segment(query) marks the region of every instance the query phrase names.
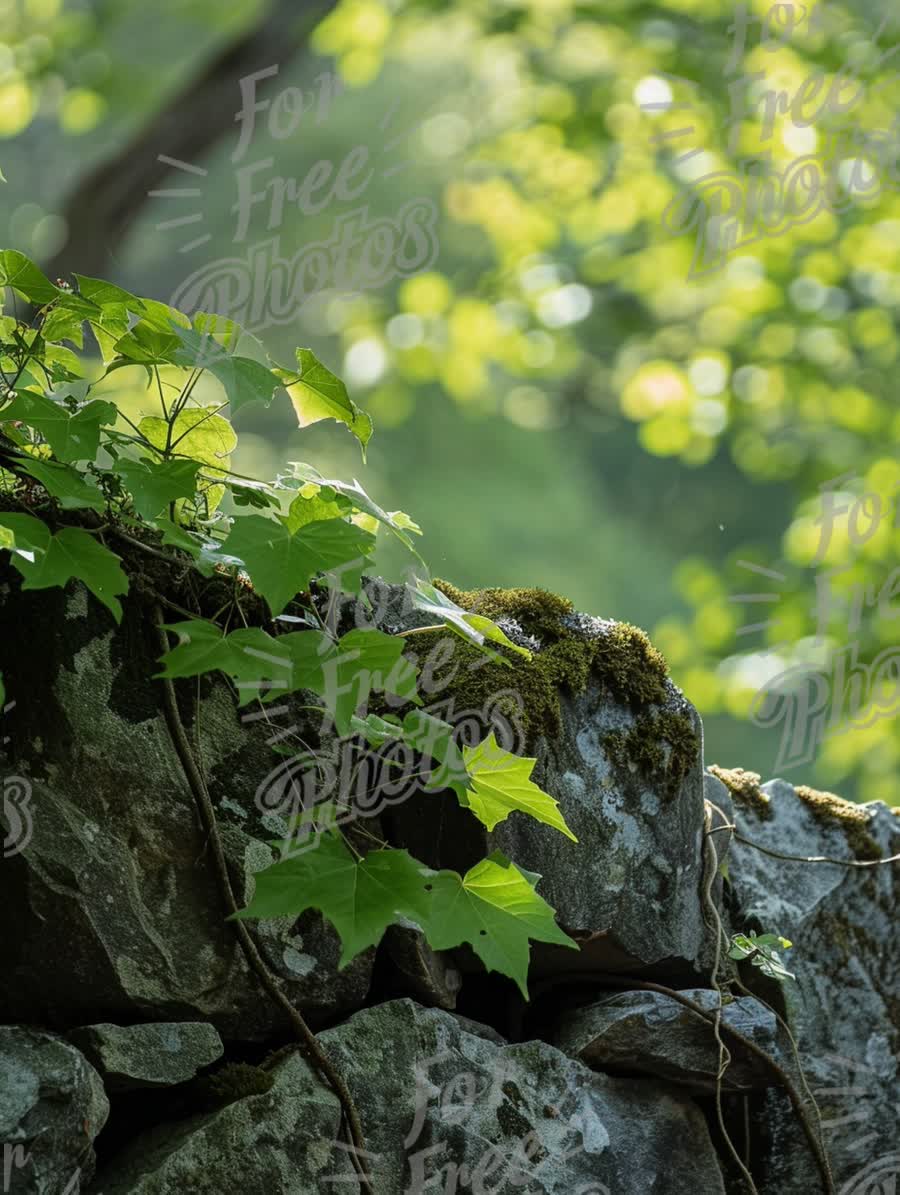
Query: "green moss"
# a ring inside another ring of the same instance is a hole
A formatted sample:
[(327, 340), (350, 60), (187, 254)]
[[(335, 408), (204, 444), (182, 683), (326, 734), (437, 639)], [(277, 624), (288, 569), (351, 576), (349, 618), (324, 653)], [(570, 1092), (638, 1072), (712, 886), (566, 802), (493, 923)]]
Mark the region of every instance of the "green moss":
[(774, 814), (770, 797), (761, 790), (761, 778), (759, 774), (739, 768), (728, 769), (712, 764), (706, 770), (720, 780), (729, 790), (736, 801), (745, 808), (749, 809), (763, 820), (771, 820)]
[(878, 844), (867, 828), (872, 817), (865, 809), (830, 792), (816, 790), (807, 786), (799, 786), (794, 789), (797, 796), (807, 804), (817, 819), (827, 824), (837, 825), (844, 829), (850, 847), (857, 859), (872, 860), (880, 858), (882, 853)]
[[(501, 682), (500, 687), (515, 687), (523, 680), (522, 695), (528, 702), (527, 687), (542, 709), (538, 721), (552, 733), (559, 725), (558, 699), (548, 700), (548, 690), (563, 687), (576, 694), (583, 692), (592, 674), (610, 689), (616, 698), (636, 709), (650, 703), (663, 704), (667, 697), (665, 683), (668, 673), (667, 663), (642, 630), (627, 623), (609, 622), (601, 633), (582, 634), (565, 623), (565, 617), (574, 615), (572, 602), (542, 589), (488, 589), (464, 591), (445, 581), (437, 580), (434, 586), (463, 608), (496, 619), (512, 619), (526, 632), (540, 640), (544, 649), (536, 654), (530, 666), (535, 670), (531, 681), (527, 674), (528, 662), (517, 666), (516, 681)], [(480, 703), (475, 701), (466, 703), (478, 708)]]
[[(522, 698), (522, 729), (528, 746), (533, 745), (540, 736), (555, 736), (561, 729), (560, 691), (567, 691), (574, 695), (584, 692), (591, 674), (592, 653), (590, 643), (583, 643), (573, 637), (560, 640), (534, 655), (531, 661), (501, 647), (497, 653), (508, 661), (508, 665), (492, 661), (477, 648), (461, 639), (453, 641), (453, 656), (447, 667), (457, 672), (447, 690), (453, 695), (453, 714), (456, 719), (464, 712), (486, 712), (500, 693), (511, 691)], [(416, 636), (414, 651), (422, 661), (446, 635), (442, 630)], [(508, 710), (498, 705), (500, 711), (516, 717), (519, 709), (511, 702)], [(373, 700), (369, 708), (376, 709)]]
[[(627, 767), (632, 763), (647, 777), (663, 777), (663, 792), (670, 797), (677, 796), (688, 772), (696, 763), (700, 746), (699, 738), (690, 720), (686, 715), (663, 709), (659, 714), (644, 713), (638, 716), (628, 731), (612, 731), (604, 737), (603, 744), (607, 755), (618, 767)], [(668, 744), (668, 752), (664, 747), (664, 742)]]
[(575, 612), (571, 601), (541, 588), (489, 588), (467, 591), (461, 590), (449, 582), (438, 579), (434, 583), (435, 587), (462, 608), (485, 616), (495, 620), (499, 618), (512, 618), (528, 633), (535, 636), (544, 642), (558, 638), (562, 634), (561, 619), (566, 615)]
[(204, 1076), (196, 1082), (195, 1089), (198, 1106), (205, 1111), (213, 1111), (252, 1095), (263, 1094), (271, 1090), (274, 1083), (274, 1076), (266, 1071), (246, 1063), (228, 1063), (212, 1075)]

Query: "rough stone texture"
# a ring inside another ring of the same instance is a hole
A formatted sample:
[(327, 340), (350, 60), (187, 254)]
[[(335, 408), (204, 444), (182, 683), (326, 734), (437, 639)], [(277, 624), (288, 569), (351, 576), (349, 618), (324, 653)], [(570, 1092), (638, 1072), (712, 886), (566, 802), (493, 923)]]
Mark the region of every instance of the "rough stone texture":
[[(602, 1077), (542, 1041), (506, 1046), (467, 1031), (461, 1018), (402, 999), (359, 1012), (342, 1025), (319, 1035), (324, 1049), (341, 1068), (360, 1110), (377, 1195), (397, 1195), (410, 1191), (523, 1191), (553, 1195), (643, 1195), (652, 1190), (674, 1195), (720, 1195), (725, 1191), (704, 1119), (688, 1097), (663, 1083)], [(286, 1195), (309, 1195), (334, 1189), (350, 1189), (348, 1155), (335, 1144), (339, 1110), (296, 1053), (279, 1065), (271, 1093), (248, 1097), (214, 1114), (157, 1130), (139, 1139), (101, 1175), (89, 1195), (180, 1195), (184, 1192), (282, 1192)], [(326, 1180), (343, 1176), (346, 1181), (335, 1187)]]
[[(734, 928), (780, 933), (795, 944), (785, 960), (797, 979), (778, 988), (751, 967), (744, 967), (744, 980), (777, 1006), (783, 1002), (809, 1082), (821, 1106), (825, 1137), (840, 1190), (846, 1182), (848, 1195), (869, 1195), (881, 1189), (874, 1178), (855, 1187), (851, 1181), (868, 1167), (895, 1153), (900, 1135), (900, 1002), (900, 948), (897, 930), (897, 864), (863, 869), (777, 860), (735, 840), (730, 852)], [(737, 802), (736, 819), (740, 834), (776, 851), (792, 855), (853, 859), (852, 838), (840, 822), (827, 821), (784, 780), (773, 780), (763, 786), (772, 814), (768, 819)], [(810, 1191), (809, 1156), (781, 1092), (767, 1094), (756, 1118), (765, 1141), (758, 1149), (764, 1163), (764, 1195), (800, 1195)], [(900, 853), (900, 819), (877, 801), (865, 807), (871, 818), (866, 829), (882, 858)], [(900, 1181), (900, 1158), (895, 1157), (882, 1172), (883, 1181)]]
[(99, 1075), (75, 1047), (52, 1034), (29, 1026), (0, 1026), (0, 1189), (13, 1195), (59, 1195), (68, 1188), (75, 1192), (93, 1176), (95, 1161), (93, 1142), (108, 1118), (109, 1106)]
[(390, 985), (412, 995), (421, 1003), (449, 1010), (454, 1009), (462, 981), (461, 973), (451, 962), (450, 952), (433, 950), (420, 930), (411, 923), (393, 925), (388, 928), (382, 941), (382, 949), (396, 972)]
[[(347, 1180), (353, 1171), (346, 1155), (332, 1146), (339, 1133), (340, 1107), (336, 1096), (320, 1084), (296, 1050), (274, 1068), (274, 1084), (268, 1092), (248, 1095), (213, 1112), (162, 1125), (142, 1134), (102, 1169), (87, 1195), (266, 1195), (305, 1195), (332, 1190), (354, 1190)], [(344, 1176), (344, 1183), (334, 1187), (324, 1181), (328, 1175)]]
[(134, 1089), (168, 1087), (191, 1079), (201, 1070), (223, 1057), (224, 1049), (218, 1033), (212, 1025), (200, 1022), (140, 1024), (126, 1027), (109, 1024), (102, 1024), (80, 1027), (65, 1035), (88, 1059), (101, 1076), (108, 1092), (120, 1092)]
[[(562, 1014), (549, 1037), (554, 1045), (596, 1070), (638, 1072), (665, 1079), (703, 1095), (715, 1090), (719, 1054), (712, 1026), (670, 997), (653, 991), (620, 992), (599, 1002)], [(739, 1031), (776, 1057), (776, 1016), (757, 999), (743, 997), (725, 1004), (722, 1014), (722, 1023)], [(723, 1030), (722, 1037), (732, 1058), (723, 1080), (723, 1090), (749, 1091), (774, 1085), (772, 1070)], [(717, 992), (690, 988), (681, 994), (710, 1011), (718, 1006)]]
[[(701, 722), (676, 685), (666, 681), (666, 711), (687, 717), (697, 733), (697, 754), (677, 793), (665, 792), (662, 777), (649, 776), (634, 764), (614, 761), (603, 747), (607, 734), (631, 730), (637, 719), (635, 711), (616, 699), (595, 677), (581, 696), (561, 692), (561, 734), (538, 739), (531, 753), (539, 759), (532, 778), (557, 801), (578, 843), (522, 814), (515, 813), (489, 833), (472, 819), (451, 794), (410, 800), (385, 812), (383, 822), (391, 839), (435, 867), (445, 866), (463, 870), (496, 848), (542, 877), (537, 891), (557, 910), (561, 928), (583, 943), (580, 955), (560, 947), (533, 946), (533, 973), (575, 968), (641, 970), (654, 967), (695, 978), (709, 969), (700, 905), (701, 853), (704, 775), (700, 745)], [(404, 604), (402, 588), (375, 582), (376, 625), (398, 630), (426, 625), (434, 619)], [(569, 628), (585, 639), (608, 633), (610, 622), (579, 615)], [(453, 685), (434, 696), (434, 712), (440, 715), (453, 695)], [(441, 673), (447, 675), (456, 665), (452, 654), (461, 641), (447, 633), (451, 654)], [(662, 708), (648, 704), (640, 713), (658, 715)]]
[[(210, 1020), (225, 1038), (261, 1039), (288, 1026), (246, 966), (225, 912), (205, 840), (160, 710), (159, 684), (149, 679), (158, 669), (146, 609), (129, 603), (119, 630), (82, 588), (21, 594), (12, 575), (3, 605), (10, 625), (29, 619), (30, 635), (2, 637), (0, 663), (9, 694), (20, 696), (5, 720), (9, 767), (33, 783), (34, 833), (28, 847), (0, 867), (0, 939), (4, 944), (4, 965), (0, 978), (0, 1020), (28, 1020), (65, 1030), (89, 1021)], [(264, 742), (270, 733), (260, 721), (243, 725), (225, 681), (203, 681), (198, 722), (188, 701), (181, 712), (199, 743), (239, 902), (252, 895), (252, 874), (272, 862), (273, 825), (267, 830), (254, 799), (259, 784), (281, 761)], [(253, 923), (261, 950), (288, 994), (312, 1019), (359, 1006), (368, 990), (374, 951), (368, 951), (340, 973), (338, 935), (312, 910), (302, 918)]]

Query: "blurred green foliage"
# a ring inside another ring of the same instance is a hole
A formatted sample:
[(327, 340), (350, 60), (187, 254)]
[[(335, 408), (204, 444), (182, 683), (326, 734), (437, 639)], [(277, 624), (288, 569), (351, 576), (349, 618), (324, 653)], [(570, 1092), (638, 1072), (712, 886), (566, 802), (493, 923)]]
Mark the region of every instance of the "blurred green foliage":
[[(342, 0), (314, 33), (318, 62), (284, 60), (270, 95), (292, 83), (307, 86), (332, 58), (347, 88), (324, 120), (304, 119), (300, 138), (279, 142), (260, 120), (252, 155), (299, 179), (319, 159), (340, 163), (356, 144), (368, 145), (376, 175), (364, 198), (372, 213), (395, 213), (409, 196), (429, 197), (439, 206), (439, 256), (429, 271), (348, 297), (328, 291), (308, 302), (290, 326), (261, 333), (275, 349), (301, 335), (340, 371), (379, 427), (368, 464), (389, 504), (414, 511), (427, 532), (434, 567), (460, 584), (541, 584), (568, 593), (582, 608), (644, 624), (669, 659), (675, 678), (705, 716), (707, 759), (770, 773), (781, 733), (747, 723), (755, 691), (790, 666), (830, 668), (834, 653), (854, 641), (868, 664), (897, 641), (891, 601), (869, 601), (854, 622), (849, 600), (863, 586), (874, 599), (896, 566), (900, 536), (894, 520), (899, 414), (895, 393), (900, 295), (900, 195), (896, 189), (897, 37), (886, 7), (825, 1), (809, 7), (753, 2), (741, 42), (738, 5), (712, 0), (551, 2)], [(258, 18), (262, 5), (230, 10), (199, 0), (142, 7), (130, 0), (78, 4), (71, 0), (6, 1), (0, 55), (0, 198), (14, 244), (47, 258), (64, 238), (64, 184), (112, 149), (223, 41)], [(718, 269), (689, 279), (698, 231), (674, 237), (663, 226), (670, 204), (701, 194), (704, 174), (743, 171), (763, 154), (778, 173), (816, 156), (841, 179), (839, 208), (735, 250)], [(192, 269), (277, 234), (283, 257), (328, 235), (341, 204), (310, 217), (294, 211), (273, 231), (260, 204), (247, 243), (235, 243), (235, 128), (228, 115), (221, 136), (204, 154), (203, 226), (213, 237), (200, 256), (179, 255), (177, 237), (156, 227), (172, 211), (157, 201), (136, 214), (126, 243), (107, 269), (125, 284), (166, 299)], [(900, 803), (900, 733), (888, 700), (880, 717), (842, 724), (790, 780), (810, 779), (849, 796)], [(242, 415), (244, 461), (311, 456), (318, 435), (284, 426), (280, 439)], [(823, 487), (836, 477), (844, 506), (877, 493), (881, 509), (838, 515), (825, 558), (816, 561)], [(816, 617), (816, 579), (837, 566), (828, 618)], [(733, 600), (766, 592), (775, 600)], [(854, 191), (848, 179), (876, 180)]]

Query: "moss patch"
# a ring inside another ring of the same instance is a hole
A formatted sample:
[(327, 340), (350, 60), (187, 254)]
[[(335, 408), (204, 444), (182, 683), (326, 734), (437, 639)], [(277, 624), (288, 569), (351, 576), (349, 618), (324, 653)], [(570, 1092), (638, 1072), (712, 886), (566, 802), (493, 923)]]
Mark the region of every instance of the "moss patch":
[(707, 770), (724, 784), (738, 803), (743, 807), (752, 810), (761, 820), (771, 820), (774, 815), (771, 800), (762, 790), (760, 774), (740, 768), (727, 769), (713, 764), (708, 766)]
[[(511, 620), (542, 643), (543, 648), (529, 663), (509, 652), (504, 653), (513, 665), (515, 677), (500, 664), (505, 683), (497, 672), (490, 677), (502, 688), (519, 687), (525, 701), (536, 700), (541, 712), (537, 719), (551, 734), (559, 728), (558, 696), (550, 691), (564, 687), (574, 694), (582, 693), (593, 674), (619, 699), (633, 708), (666, 702), (667, 663), (642, 630), (629, 624), (609, 621), (596, 631), (594, 624), (582, 632), (570, 601), (540, 588), (462, 590), (445, 581), (436, 579), (434, 586), (464, 609), (498, 620)], [(485, 687), (480, 676), (477, 686), (484, 701)], [(477, 709), (482, 702), (475, 700), (466, 702)], [(488, 673), (487, 666), (477, 672)]]
[[(603, 741), (605, 752), (618, 767), (626, 767), (633, 762), (646, 777), (664, 777), (663, 792), (670, 797), (677, 795), (689, 770), (696, 762), (699, 749), (699, 738), (690, 720), (686, 715), (665, 710), (658, 714), (642, 713), (628, 731), (614, 731), (606, 735)], [(668, 752), (662, 745), (668, 743)]]
[(805, 786), (799, 786), (795, 788), (796, 794), (811, 810), (816, 818), (826, 824), (837, 825), (845, 831), (848, 843), (857, 859), (872, 860), (881, 858), (881, 849), (867, 828), (872, 816), (864, 808), (827, 791), (821, 791)]

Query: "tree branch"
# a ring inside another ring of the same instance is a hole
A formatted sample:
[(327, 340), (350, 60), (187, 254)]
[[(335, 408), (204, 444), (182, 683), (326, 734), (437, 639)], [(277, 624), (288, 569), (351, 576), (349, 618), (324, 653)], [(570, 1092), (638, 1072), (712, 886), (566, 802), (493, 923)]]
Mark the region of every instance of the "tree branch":
[(68, 226), (67, 244), (44, 267), (51, 278), (77, 272), (95, 276), (110, 272), (109, 261), (154, 188), (169, 175), (173, 167), (159, 160), (160, 155), (193, 163), (232, 126), (239, 102), (238, 83), (241, 78), (275, 64), (283, 65), (305, 47), (314, 28), (334, 6), (337, 0), (275, 0), (261, 22), (215, 56), (207, 65), (111, 157), (86, 174), (67, 197), (63, 214)]

